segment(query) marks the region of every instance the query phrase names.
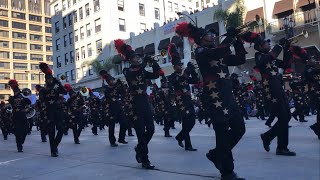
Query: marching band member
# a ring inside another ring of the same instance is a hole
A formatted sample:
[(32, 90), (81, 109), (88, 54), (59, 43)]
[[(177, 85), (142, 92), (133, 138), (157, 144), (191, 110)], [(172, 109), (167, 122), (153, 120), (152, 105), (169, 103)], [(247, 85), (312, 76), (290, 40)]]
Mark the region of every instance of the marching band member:
[(5, 102), (3, 101), (1, 101), (0, 106), (0, 127), (5, 141), (6, 139), (7, 141), (8, 135), (10, 132), (10, 119), (6, 117), (6, 113)]
[(176, 103), (177, 105), (177, 109), (182, 120), (182, 130), (177, 134), (176, 139), (180, 147), (184, 147), (186, 151), (197, 151), (197, 149), (193, 148), (190, 137), (190, 133), (195, 124), (195, 118), (196, 118), (193, 101), (192, 100), (190, 88), (189, 84), (195, 84), (199, 82), (198, 76), (193, 65), (189, 62), (186, 69), (183, 69), (183, 63), (180, 59), (179, 54), (175, 45), (176, 44), (170, 44), (168, 50), (174, 70), (174, 72), (168, 77), (169, 85), (173, 90), (175, 94)]
[(295, 110), (292, 114), (293, 118), (298, 121), (297, 115), (299, 117), (299, 121), (302, 122), (307, 122), (304, 118), (304, 113), (306, 106), (307, 102), (306, 101), (306, 97), (304, 93), (304, 89), (305, 85), (302, 81), (296, 80), (292, 80), (289, 84), (292, 90), (292, 96), (294, 103)]
[[(241, 111), (237, 105), (232, 93), (232, 85), (228, 68), (228, 66), (236, 66), (245, 63), (245, 56), (246, 52), (244, 49), (243, 44), (235, 28), (230, 28), (228, 29), (226, 38), (218, 48), (215, 44), (215, 31), (213, 30), (205, 31), (204, 29), (195, 27), (194, 24), (183, 22), (176, 26), (176, 33), (181, 36), (188, 37), (189, 39), (193, 39), (198, 46), (195, 51), (196, 60), (205, 85), (203, 89), (203, 92), (207, 100), (205, 105), (211, 117), (210, 116), (216, 135), (216, 148), (211, 150), (207, 154), (207, 158), (214, 163), (217, 169), (219, 169), (223, 180), (243, 180), (243, 178), (239, 178), (234, 172), (234, 166), (232, 154), (232, 150), (239, 141), (245, 132), (245, 126)], [(235, 55), (231, 55), (230, 45), (233, 44), (235, 51)], [(234, 42), (233, 39), (237, 39)]]
[(145, 65), (139, 62), (140, 58), (137, 54), (135, 54), (131, 47), (122, 40), (115, 40), (115, 46), (118, 53), (122, 55), (131, 64), (129, 68), (124, 68), (123, 72), (129, 86), (130, 93), (132, 97), (133, 117), (134, 125), (136, 133), (138, 140), (138, 144), (135, 149), (136, 151), (136, 159), (138, 163), (142, 163), (142, 167), (146, 169), (154, 169), (155, 166), (150, 163), (148, 156), (148, 144), (152, 138), (155, 129), (153, 121), (154, 121), (153, 114), (148, 100), (148, 96), (146, 92), (147, 88), (147, 80), (154, 79), (158, 79), (159, 75), (160, 68), (157, 62), (156, 62), (150, 58), (144, 58), (145, 62), (149, 62), (152, 66), (153, 71), (152, 73), (145, 70)]
[(41, 85), (36, 85), (36, 89), (39, 95), (39, 99), (37, 102), (37, 110), (39, 114), (38, 117), (38, 121), (37, 125), (39, 126), (40, 130), (41, 138), (42, 142), (47, 142), (47, 138), (46, 137), (48, 129), (47, 129), (48, 124), (47, 117), (45, 98), (45, 91), (44, 87), (40, 86)]
[(23, 152), (23, 145), (25, 141), (25, 139), (29, 131), (29, 122), (26, 116), (26, 114), (28, 111), (31, 104), (31, 101), (27, 98), (23, 97), (22, 93), (19, 88), (18, 82), (15, 80), (10, 80), (8, 84), (10, 86), (14, 93), (14, 95), (10, 97), (8, 101), (12, 106), (12, 112), (13, 116), (12, 117), (14, 129), (14, 133), (16, 138), (16, 141), (18, 152)]
[(92, 90), (88, 88), (90, 96), (88, 99), (89, 103), (90, 111), (90, 117), (93, 128), (92, 126), (92, 132), (94, 135), (98, 135), (97, 132), (98, 127), (100, 122), (100, 112), (101, 102), (99, 98), (94, 95)]
[(103, 70), (101, 71), (100, 72), (100, 76), (106, 81), (108, 85), (104, 86), (105, 90), (105, 97), (106, 97), (102, 104), (103, 107), (105, 111), (105, 115), (108, 121), (109, 142), (112, 147), (117, 147), (116, 139), (114, 135), (115, 126), (116, 122), (119, 122), (120, 126), (120, 128), (118, 142), (124, 144), (125, 144), (129, 143), (125, 141), (125, 137), (128, 124), (124, 113), (120, 103), (119, 100), (120, 95), (123, 90), (121, 86), (121, 84), (115, 82), (115, 80), (107, 71)]
[[(45, 74), (45, 84), (46, 82), (44, 89), (44, 100), (47, 114), (46, 115), (47, 122), (48, 128), (48, 132), (50, 144), (51, 154), (52, 157), (57, 157), (58, 155), (58, 145), (60, 144), (63, 134), (63, 120), (61, 110), (62, 112), (61, 105), (61, 101), (59, 100), (60, 96), (62, 96), (67, 93), (66, 92), (58, 79), (54, 78), (52, 74), (52, 71), (46, 63), (40, 63), (39, 67), (41, 71)], [(57, 133), (56, 135), (56, 131), (57, 129)]]

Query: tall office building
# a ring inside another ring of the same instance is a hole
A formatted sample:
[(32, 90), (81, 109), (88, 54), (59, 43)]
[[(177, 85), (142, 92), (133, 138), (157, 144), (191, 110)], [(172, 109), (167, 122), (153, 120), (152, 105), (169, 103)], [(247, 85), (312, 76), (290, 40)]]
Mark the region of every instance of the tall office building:
[(12, 92), (9, 87), (8, 84), (9, 79), (16, 79), (19, 83), (20, 89), (27, 88), (34, 90), (36, 84), (44, 84), (44, 75), (39, 72), (39, 62), (46, 62), (52, 66), (52, 42), (51, 25), (50, 4), (50, 0), (0, 0), (0, 100), (7, 100)]

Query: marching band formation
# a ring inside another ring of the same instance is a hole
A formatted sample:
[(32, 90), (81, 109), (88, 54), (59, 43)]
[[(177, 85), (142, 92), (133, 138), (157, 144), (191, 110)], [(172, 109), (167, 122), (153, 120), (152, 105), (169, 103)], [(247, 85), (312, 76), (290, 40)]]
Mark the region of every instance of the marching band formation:
[[(58, 147), (64, 135), (68, 135), (68, 130), (72, 129), (75, 144), (80, 144), (79, 138), (83, 129), (91, 123), (93, 135), (98, 135), (98, 130), (108, 126), (109, 144), (113, 147), (117, 147), (118, 143), (127, 144), (126, 135), (133, 136), (133, 127), (139, 143), (135, 146), (136, 160), (146, 169), (155, 169), (148, 157), (149, 150), (148, 145), (155, 131), (154, 121), (163, 127), (165, 137), (172, 137), (169, 130), (175, 127), (176, 120), (182, 124), (181, 130), (175, 138), (179, 146), (188, 151), (197, 151), (192, 144), (190, 133), (198, 119), (201, 124), (204, 119), (207, 125), (215, 130), (216, 147), (210, 150), (206, 155), (220, 172), (223, 180), (243, 180), (234, 173), (234, 162), (232, 151), (245, 133), (245, 125), (244, 118), (248, 119), (248, 106), (257, 110), (255, 117), (264, 120), (268, 116), (266, 124), (271, 129), (261, 135), (262, 144), (265, 150), (269, 153), (272, 140), (277, 137), (278, 143), (276, 151), (276, 155), (295, 156), (295, 152), (288, 149), (289, 139), (289, 122), (291, 117), (302, 122), (306, 122), (304, 117), (310, 113), (317, 114), (317, 122), (310, 127), (320, 140), (320, 69), (319, 62), (309, 57), (305, 50), (291, 44), (290, 39), (283, 39), (271, 49), (270, 41), (264, 39), (258, 34), (248, 31), (243, 31), (242, 27), (234, 28), (228, 28), (225, 39), (217, 45), (217, 34), (213, 29), (207, 30), (197, 27), (190, 23), (183, 22), (177, 25), (176, 32), (180, 37), (187, 37), (197, 45), (195, 52), (197, 68), (190, 61), (185, 69), (175, 44), (170, 44), (168, 50), (174, 71), (171, 75), (167, 76), (153, 57), (136, 54), (130, 45), (119, 39), (114, 41), (116, 50), (122, 58), (130, 63), (130, 67), (122, 69), (127, 83), (117, 80), (104, 69), (99, 73), (103, 81), (104, 97), (88, 88), (84, 87), (79, 90), (74, 89), (70, 84), (63, 84), (53, 76), (52, 71), (46, 63), (40, 63), (39, 67), (45, 75), (45, 86), (37, 85), (38, 98), (35, 103), (29, 98), (31, 93), (29, 89), (20, 90), (17, 80), (10, 80), (9, 85), (13, 91), (14, 95), (10, 97), (7, 104), (1, 101), (0, 126), (5, 141), (11, 133), (15, 135), (18, 152), (23, 152), (23, 145), (34, 124), (41, 133), (41, 141), (46, 142), (49, 136), (51, 156), (56, 158), (59, 154)], [(241, 65), (246, 62), (246, 52), (243, 42), (254, 43), (255, 55), (255, 70), (261, 74), (261, 81), (251, 75), (252, 84), (240, 84), (239, 75), (229, 72), (228, 67)], [(279, 68), (284, 69), (288, 73), (293, 61), (302, 61), (305, 65), (305, 71), (301, 78), (292, 79), (290, 83), (291, 92), (285, 92), (284, 87), (283, 75), (279, 73)], [(120, 124), (120, 128), (118, 138), (114, 135), (116, 122)], [(151, 83), (151, 80), (161, 78), (161, 87)], [(199, 90), (196, 96), (192, 97), (190, 85)], [(295, 111), (291, 114), (290, 107), (290, 101), (294, 102)], [(147, 94), (147, 86), (153, 86), (151, 95)], [(152, 67), (152, 73), (146, 70), (147, 65)], [(283, 61), (277, 58), (283, 51)], [(277, 121), (272, 127), (271, 123), (277, 117)], [(231, 52), (230, 46), (234, 47), (235, 53)], [(200, 74), (196, 73), (198, 67)]]

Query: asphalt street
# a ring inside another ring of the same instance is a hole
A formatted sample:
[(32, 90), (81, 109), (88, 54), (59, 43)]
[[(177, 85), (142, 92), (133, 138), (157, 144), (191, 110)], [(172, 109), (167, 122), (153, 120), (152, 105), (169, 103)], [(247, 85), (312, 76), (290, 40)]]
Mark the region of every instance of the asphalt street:
[[(156, 170), (146, 170), (142, 169), (135, 159), (134, 147), (137, 142), (136, 137), (126, 137), (129, 144), (116, 147), (110, 147), (106, 130), (99, 131), (97, 136), (92, 135), (90, 128), (86, 128), (80, 136), (81, 145), (74, 144), (73, 139), (72, 131), (69, 129), (69, 135), (63, 137), (59, 150), (60, 156), (57, 158), (50, 157), (49, 143), (42, 143), (39, 132), (35, 130), (28, 136), (24, 145), (24, 153), (18, 153), (16, 149), (15, 138), (11, 134), (6, 142), (0, 137), (0, 180), (28, 179), (33, 180), (116, 180), (124, 179), (135, 180), (143, 179), (152, 180), (194, 180), (219, 179), (219, 173), (212, 163), (206, 159), (205, 155), (207, 151), (215, 146), (214, 130), (203, 124), (197, 123), (191, 133), (191, 138), (193, 146), (199, 150), (195, 152), (188, 152), (178, 146), (177, 141), (173, 138), (165, 138), (163, 133), (162, 126), (156, 125), (156, 132), (149, 146), (149, 154), (151, 162), (156, 166)], [(320, 180), (320, 142), (310, 129), (309, 126), (315, 122), (316, 116), (310, 116), (305, 119), (310, 121), (304, 124), (291, 119), (290, 138), (289, 149), (294, 150), (298, 155), (294, 157), (275, 156), (276, 144), (276, 140), (272, 143), (270, 152), (265, 152), (259, 135), (269, 129), (264, 124), (265, 121), (257, 120), (256, 118), (246, 121), (246, 133), (243, 138), (233, 151), (235, 162), (235, 170), (240, 176), (250, 180)], [(176, 123), (177, 129), (171, 131), (171, 135), (176, 135), (181, 128), (180, 124)]]

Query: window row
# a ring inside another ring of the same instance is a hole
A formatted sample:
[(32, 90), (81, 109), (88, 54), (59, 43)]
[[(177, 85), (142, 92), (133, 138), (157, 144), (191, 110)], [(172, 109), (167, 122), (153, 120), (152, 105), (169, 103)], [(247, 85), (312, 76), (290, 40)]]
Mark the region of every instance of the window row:
[[(69, 71), (65, 71), (67, 72), (63, 73), (63, 76), (64, 74), (66, 78), (65, 81), (67, 82), (76, 80), (87, 77), (88, 76), (92, 76), (94, 75), (94, 71), (90, 65), (89, 67), (77, 68), (76, 71), (73, 69)], [(57, 76), (58, 78), (61, 74), (58, 74)]]
[[(26, 30), (26, 23), (14, 22), (12, 22), (12, 28)], [(42, 26), (29, 24), (29, 30), (32, 31), (42, 32)], [(5, 27), (9, 27), (8, 25), (8, 21), (4, 20), (0, 20), (0, 26)], [(51, 33), (51, 28), (49, 27), (45, 27), (45, 32), (47, 33)]]
[[(12, 38), (17, 39), (27, 39), (27, 33), (16, 32), (12, 32)], [(31, 34), (29, 35), (30, 39), (30, 40), (35, 41), (42, 41), (43, 37), (44, 36), (40, 35)], [(9, 31), (1, 30), (0, 31), (0, 37), (9, 37)], [(46, 42), (50, 43), (51, 41), (52, 43), (52, 37), (48, 36), (45, 37)]]
[[(69, 44), (72, 45), (74, 40), (73, 39), (74, 36), (72, 32), (70, 34), (69, 32), (69, 37), (66, 35), (64, 36), (63, 41), (63, 47), (67, 47), (68, 41), (69, 39)], [(61, 44), (60, 39), (61, 38), (57, 39), (55, 43), (56, 49), (57, 51), (60, 50), (60, 46)]]
[[(28, 55), (27, 53), (23, 53), (13, 52), (13, 56), (12, 59), (19, 60), (28, 60)], [(30, 54), (30, 60), (37, 61), (44, 61), (44, 55), (38, 54)], [(0, 58), (5, 59), (10, 59), (10, 53), (8, 52), (0, 51)], [(46, 57), (45, 55), (46, 61), (52, 61), (52, 56), (50, 55), (46, 55)]]
[[(29, 64), (25, 63), (13, 63), (13, 69), (18, 70), (28, 70), (28, 66)], [(10, 63), (8, 62), (0, 62), (0, 69), (11, 69), (10, 67)], [(31, 70), (39, 70), (39, 64), (30, 64), (30, 67)]]

